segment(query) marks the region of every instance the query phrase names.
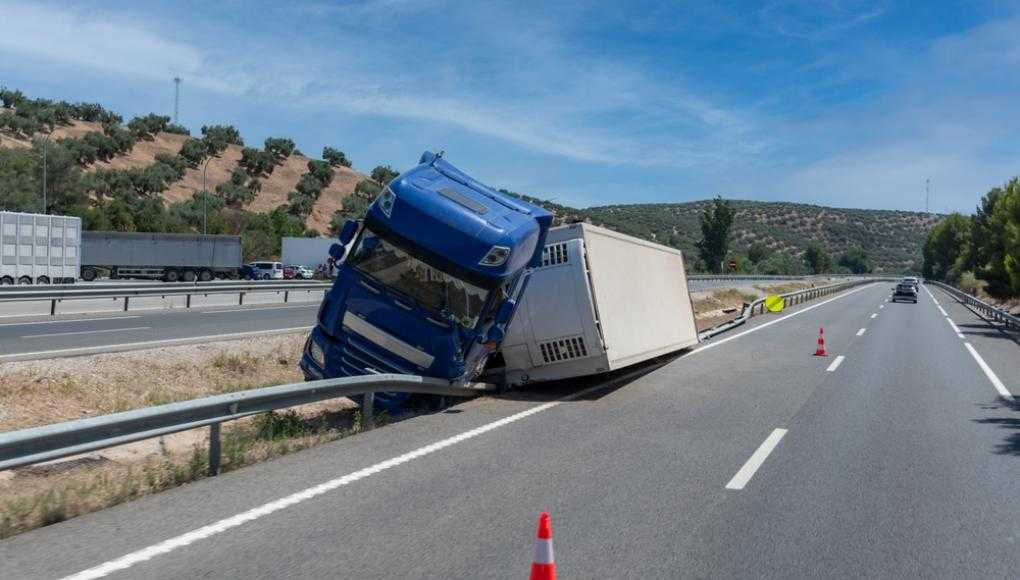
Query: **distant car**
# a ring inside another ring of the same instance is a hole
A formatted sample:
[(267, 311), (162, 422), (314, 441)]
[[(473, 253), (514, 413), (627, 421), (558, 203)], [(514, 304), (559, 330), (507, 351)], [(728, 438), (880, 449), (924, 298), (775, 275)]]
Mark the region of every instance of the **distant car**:
[(279, 279), (284, 279), (284, 267), (282, 263), (278, 262), (253, 262), (249, 264), (253, 271), (253, 278), (262, 280)]
[(288, 280), (296, 278), (296, 266), (286, 265), (283, 270), (283, 278)]
[(249, 264), (244, 264), (239, 268), (238, 273), (238, 278), (242, 280), (252, 280), (256, 279), (256, 270)]
[(305, 266), (301, 265), (296, 265), (298, 266), (294, 266), (296, 279), (313, 279), (315, 274), (313, 270)]
[(918, 291), (917, 287), (912, 283), (908, 281), (901, 281), (895, 288), (892, 298), (893, 303), (902, 300), (917, 303)]
[(915, 289), (919, 289), (920, 282), (918, 278), (914, 277), (907, 277), (900, 281), (903, 283), (909, 283), (913, 285)]

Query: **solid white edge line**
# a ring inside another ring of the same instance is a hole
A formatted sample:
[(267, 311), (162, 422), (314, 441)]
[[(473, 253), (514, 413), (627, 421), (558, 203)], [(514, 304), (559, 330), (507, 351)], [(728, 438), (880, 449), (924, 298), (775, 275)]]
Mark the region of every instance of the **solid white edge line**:
[(1013, 395), (1007, 390), (1005, 386), (976, 350), (969, 342), (965, 342), (965, 346), (1002, 398), (1010, 402), (1014, 400)]
[(685, 356), (685, 358), (728, 342), (770, 326), (819, 307), (839, 299), (841, 299), (861, 290), (872, 287), (874, 283), (856, 288), (844, 293), (839, 294), (829, 299), (802, 309), (777, 319), (764, 323), (731, 336), (726, 337), (712, 342), (704, 343), (699, 347), (693, 350)]
[(373, 475), (433, 453), (456, 444), (481, 435), (556, 406), (563, 402), (579, 398), (596, 391), (607, 388), (607, 384), (601, 384), (556, 400), (542, 404), (419, 448), (395, 457), (314, 486), (169, 539), (77, 573), (63, 577), (67, 580), (88, 580), (100, 578), (170, 552), (321, 495)]
[(91, 330), (55, 333), (34, 334), (20, 336), (21, 339), (49, 337), (58, 337), (75, 335), (120, 332), (138, 330), (147, 330), (153, 327), (146, 326), (144, 327), (134, 327), (110, 329)]
[(949, 324), (952, 328), (955, 333), (959, 335), (963, 334), (953, 320), (947, 317), (946, 318), (946, 319)]
[(787, 432), (787, 429), (776, 428), (757, 449), (748, 460), (726, 485), (724, 488), (734, 490), (742, 490), (778, 444)]
[(35, 321), (4, 323), (0, 323), (0, 327), (17, 326), (27, 326), (47, 324), (57, 324), (61, 323), (68, 324), (72, 324), (81, 322), (112, 321), (141, 318), (141, 315), (129, 315), (122, 316), (95, 318), (74, 319)]
[(169, 346), (192, 344), (204, 342), (213, 342), (247, 337), (286, 334), (311, 330), (314, 326), (303, 326), (280, 329), (273, 329), (214, 335), (210, 335), (128, 343), (87, 347), (60, 349), (45, 351), (38, 351), (0, 355), (0, 362), (4, 362), (55, 355), (66, 356), (76, 356), (92, 354), (102, 354)]
[(862, 328), (857, 331), (856, 336), (861, 336), (865, 333), (867, 329), (866, 328)]
[(884, 304), (880, 304), (882, 305), (879, 305), (879, 309), (883, 309), (885, 305)]
[(948, 315), (948, 314), (941, 306), (941, 305), (936, 304), (938, 305), (936, 305), (941, 315), (942, 315), (945, 317), (949, 316)]
[(872, 313), (870, 317), (871, 319), (875, 319), (878, 315), (877, 313)]
[(827, 368), (826, 371), (830, 372), (834, 372), (841, 364), (844, 361), (845, 357), (844, 355), (838, 355), (833, 361)]

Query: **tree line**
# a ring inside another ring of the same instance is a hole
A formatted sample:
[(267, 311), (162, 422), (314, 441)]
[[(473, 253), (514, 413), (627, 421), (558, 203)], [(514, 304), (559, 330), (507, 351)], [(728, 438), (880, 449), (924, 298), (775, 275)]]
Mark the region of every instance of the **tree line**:
[(1020, 296), (1020, 177), (1016, 177), (1001, 187), (995, 187), (984, 195), (972, 216), (955, 213), (948, 216), (937, 224), (928, 235), (923, 250), (923, 272), (925, 277), (960, 285), (970, 291), (981, 285), (989, 295), (1001, 298)]

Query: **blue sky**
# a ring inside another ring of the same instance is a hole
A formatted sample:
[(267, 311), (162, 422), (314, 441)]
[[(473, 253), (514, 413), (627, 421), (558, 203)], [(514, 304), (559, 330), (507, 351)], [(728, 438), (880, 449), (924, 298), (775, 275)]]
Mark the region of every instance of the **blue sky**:
[(407, 169), (425, 149), (444, 149), (451, 161), (490, 184), (579, 206), (624, 203), (686, 201), (714, 196), (886, 209), (923, 209), (925, 178), (934, 182), (934, 211), (971, 211), (984, 191), (1020, 173), (1020, 10), (1015, 2), (898, 2), (875, 0), (780, 0), (761, 2), (462, 2), (389, 0), (280, 2), (102, 2), (4, 1), (0, 23), (0, 82), (36, 96), (101, 102), (126, 116), (172, 110), (172, 76), (183, 77), (180, 122), (196, 132), (202, 124), (232, 123), (250, 143), (260, 144), (266, 136), (290, 136), (305, 153), (317, 154), (325, 144), (342, 148), (362, 171), (381, 163)]

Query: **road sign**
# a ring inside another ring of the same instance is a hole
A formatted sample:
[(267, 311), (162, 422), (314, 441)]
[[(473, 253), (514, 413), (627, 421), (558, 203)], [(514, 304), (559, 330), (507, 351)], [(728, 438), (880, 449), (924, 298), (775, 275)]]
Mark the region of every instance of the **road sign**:
[(728, 266), (730, 270), (735, 270), (737, 266), (737, 261), (732, 259), (728, 261)]

